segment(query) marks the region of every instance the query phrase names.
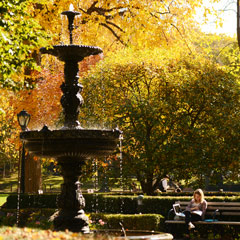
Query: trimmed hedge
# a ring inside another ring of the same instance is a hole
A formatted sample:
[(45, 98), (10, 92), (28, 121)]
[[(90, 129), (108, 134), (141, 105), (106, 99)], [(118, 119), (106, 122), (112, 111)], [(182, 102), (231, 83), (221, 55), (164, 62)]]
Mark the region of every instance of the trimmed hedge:
[(162, 215), (156, 214), (96, 214), (92, 213), (90, 216), (91, 220), (94, 220), (96, 223), (100, 219), (107, 223), (106, 224), (105, 228), (110, 229), (120, 229), (121, 231), (120, 221), (126, 230), (137, 230), (160, 231), (164, 231), (164, 218)]
[[(86, 202), (85, 212), (98, 212), (114, 214), (118, 213), (123, 214), (135, 214), (140, 212), (144, 214), (160, 214), (166, 217), (168, 213), (168, 211), (172, 208), (172, 204), (176, 201), (190, 201), (191, 196), (185, 197), (187, 196), (144, 196), (143, 201), (143, 205), (138, 206), (137, 201), (137, 196), (115, 195), (91, 194), (84, 194)], [(25, 194), (21, 195), (20, 202), (20, 209), (29, 208), (57, 208), (56, 202), (57, 196), (56, 194), (30, 195)], [(223, 201), (230, 202), (240, 202), (240, 196), (233, 196), (229, 197), (221, 196), (215, 196), (213, 197), (206, 197), (206, 201), (219, 202)], [(4, 206), (4, 207), (9, 209), (13, 209), (17, 208), (17, 195), (10, 195), (7, 199), (7, 201)]]
[[(153, 213), (166, 215), (168, 211), (172, 206), (175, 201), (181, 198), (171, 197), (144, 197), (143, 201), (143, 205), (138, 206), (137, 201), (137, 196), (115, 195), (91, 194), (84, 194), (86, 202), (85, 212), (95, 212), (112, 213), (135, 214), (140, 212), (143, 213)], [(30, 195), (25, 194), (20, 196), (20, 209), (29, 208), (57, 208), (56, 202), (57, 198), (56, 194)], [(4, 206), (5, 208), (9, 209), (13, 209), (17, 208), (17, 195), (10, 195), (7, 199), (7, 201)], [(183, 199), (189, 200), (190, 198), (188, 197)]]
[[(21, 209), (26, 208), (57, 208), (56, 200), (57, 196), (56, 194), (44, 194), (40, 195), (32, 194), (21, 194), (20, 196), (20, 200), (19, 204)], [(17, 208), (18, 204), (18, 195), (16, 194), (12, 194), (14, 195), (8, 195), (6, 203), (2, 206), (5, 208), (9, 209), (13, 209)]]
[[(92, 213), (88, 215), (90, 220), (94, 223), (90, 227), (94, 229), (121, 229), (120, 222), (122, 223), (125, 229), (132, 230), (144, 230), (155, 231), (164, 230), (164, 217), (158, 214), (125, 214), (127, 215), (119, 214), (110, 214), (96, 213)], [(55, 209), (35, 209), (28, 208), (20, 210), (19, 216), (19, 226), (26, 227), (45, 229), (53, 229), (53, 223), (49, 221), (50, 216), (55, 213)], [(12, 209), (2, 209), (0, 212), (1, 217), (0, 220), (0, 226), (12, 226), (16, 225), (17, 217), (17, 211)], [(99, 224), (99, 220), (104, 221), (104, 226)]]

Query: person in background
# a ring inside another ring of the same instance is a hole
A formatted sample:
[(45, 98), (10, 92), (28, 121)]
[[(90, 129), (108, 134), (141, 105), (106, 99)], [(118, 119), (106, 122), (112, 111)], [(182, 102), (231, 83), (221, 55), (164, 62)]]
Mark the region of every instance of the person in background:
[(185, 220), (187, 231), (187, 235), (189, 234), (189, 230), (190, 230), (196, 227), (194, 225), (192, 222), (204, 220), (207, 207), (207, 202), (204, 198), (204, 194), (202, 190), (200, 189), (196, 189), (193, 194), (193, 198), (190, 202), (186, 208), (186, 209), (184, 212), (185, 216)]
[(169, 183), (168, 185), (169, 179), (169, 177), (167, 176), (161, 179), (159, 188), (162, 192), (166, 192), (169, 188)]

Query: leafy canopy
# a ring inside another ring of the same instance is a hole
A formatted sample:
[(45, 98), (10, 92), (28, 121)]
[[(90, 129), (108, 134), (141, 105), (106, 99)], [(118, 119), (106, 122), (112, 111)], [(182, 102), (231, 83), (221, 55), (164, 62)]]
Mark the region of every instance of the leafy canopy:
[[(194, 175), (199, 177), (209, 175), (214, 171), (220, 171), (227, 174), (230, 170), (236, 173), (236, 167), (239, 163), (239, 150), (237, 146), (239, 141), (239, 104), (240, 90), (236, 78), (218, 65), (208, 60), (203, 56), (195, 54), (187, 54), (178, 48), (135, 51), (126, 49), (117, 55), (114, 54), (105, 59), (83, 79), (86, 106), (82, 115), (85, 119), (96, 120), (106, 126), (117, 125), (124, 131), (124, 142), (125, 168), (136, 175), (146, 193), (152, 193), (160, 180), (165, 174), (171, 174), (177, 179), (189, 179)], [(222, 151), (227, 151), (226, 155), (222, 156)]]
[[(74, 43), (81, 43), (91, 45), (97, 45), (104, 49), (116, 50), (125, 46), (129, 46), (133, 45), (142, 48), (169, 44), (173, 41), (185, 40), (184, 37), (191, 33), (193, 28), (195, 28), (197, 24), (194, 18), (197, 11), (202, 4), (203, 0), (190, 0), (186, 1), (178, 0), (155, 1), (139, 0), (129, 0), (125, 1), (111, 0), (87, 0), (85, 1), (77, 0), (73, 2), (70, 0), (57, 0), (53, 1), (44, 1), (35, 5), (35, 17), (40, 20), (41, 18), (41, 24), (44, 29), (48, 29), (53, 33), (59, 33), (59, 35), (55, 34), (53, 41), (58, 42), (69, 43), (67, 25), (67, 21), (65, 17), (60, 17), (61, 12), (67, 10), (69, 5), (72, 3), (75, 10), (80, 12), (82, 16), (75, 18)], [(209, 10), (204, 13), (210, 13)]]
[(21, 88), (24, 84), (24, 78), (16, 75), (18, 73), (22, 73), (25, 66), (31, 69), (36, 69), (37, 67), (36, 62), (31, 56), (34, 50), (39, 46), (44, 45), (43, 40), (46, 36), (45, 32), (41, 28), (38, 22), (33, 19), (31, 15), (31, 8), (33, 0), (2, 0), (0, 3), (0, 87), (8, 87), (14, 90)]

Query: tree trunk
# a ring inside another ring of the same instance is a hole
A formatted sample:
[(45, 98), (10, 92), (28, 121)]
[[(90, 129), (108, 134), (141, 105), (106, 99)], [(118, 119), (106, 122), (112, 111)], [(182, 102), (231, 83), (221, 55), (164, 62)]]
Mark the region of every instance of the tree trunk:
[(240, 49), (240, 7), (239, 3), (240, 5), (240, 0), (237, 0), (237, 35), (238, 45)]
[(4, 179), (6, 175), (5, 174), (5, 167), (6, 163), (4, 161), (3, 172), (3, 177)]
[(41, 188), (41, 163), (39, 159), (35, 160), (34, 160), (33, 156), (31, 156), (27, 153), (26, 152), (25, 163), (25, 193), (38, 193), (38, 190), (42, 189)]
[(154, 183), (152, 175), (151, 177), (147, 177), (146, 179), (141, 179), (141, 180), (139, 179), (143, 193), (147, 194), (148, 195), (153, 195), (154, 193), (155, 188), (154, 187)]

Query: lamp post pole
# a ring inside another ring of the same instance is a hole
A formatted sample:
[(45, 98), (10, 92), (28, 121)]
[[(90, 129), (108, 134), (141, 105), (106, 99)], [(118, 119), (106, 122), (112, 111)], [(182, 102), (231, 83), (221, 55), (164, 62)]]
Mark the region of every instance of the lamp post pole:
[(21, 169), (20, 184), (20, 189), (21, 193), (25, 193), (25, 144), (22, 140), (22, 146), (21, 161)]
[[(20, 189), (21, 193), (25, 193), (25, 145), (24, 141), (22, 141), (22, 145), (21, 160), (20, 167), (21, 165), (20, 180)], [(18, 115), (17, 113), (18, 122), (23, 132), (24, 131), (28, 131), (27, 126), (30, 120), (30, 114), (29, 114), (24, 110), (22, 110)]]

